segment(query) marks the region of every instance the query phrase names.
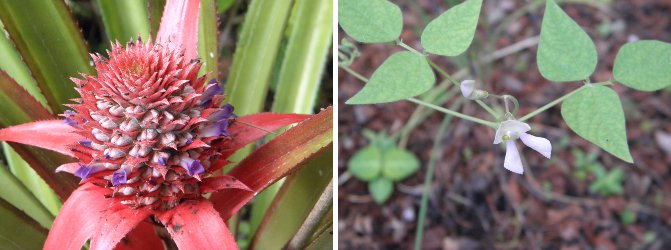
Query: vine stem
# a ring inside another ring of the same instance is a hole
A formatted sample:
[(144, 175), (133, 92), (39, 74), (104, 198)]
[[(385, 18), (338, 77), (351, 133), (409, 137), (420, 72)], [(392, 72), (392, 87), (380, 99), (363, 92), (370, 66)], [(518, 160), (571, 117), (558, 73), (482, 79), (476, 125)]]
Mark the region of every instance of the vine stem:
[[(452, 83), (458, 87), (460, 88), (460, 83), (449, 74), (431, 60), (427, 58), (427, 60), (431, 67), (438, 72)], [(500, 114), (499, 114), (495, 111), (488, 105), (482, 101), (480, 100), (475, 100), (475, 102), (485, 110), (493, 117), (498, 120), (500, 118)]]
[[(424, 183), (424, 188), (422, 194), (417, 224), (417, 230), (416, 232), (414, 249), (417, 250), (421, 249), (422, 247), (427, 210), (428, 206), (429, 194), (431, 190), (434, 172), (436, 164), (442, 156), (442, 142), (446, 131), (453, 117), (448, 115), (444, 118), (436, 136), (436, 140), (434, 142), (426, 172)], [(458, 102), (464, 99), (459, 100), (451, 106), (454, 108), (462, 103)]]
[[(492, 122), (475, 117), (467, 115), (448, 109), (414, 98), (407, 98), (406, 100), (410, 101), (415, 103), (435, 110), (441, 112), (451, 115), (473, 122), (483, 125), (488, 126), (495, 129), (499, 126), (497, 123)], [(368, 82), (370, 80), (356, 72), (350, 68), (341, 64), (339, 67), (364, 82)]]
[(607, 81), (598, 83), (587, 83), (579, 88), (574, 90), (547, 104), (522, 117), (517, 120), (523, 122), (527, 120), (560, 103), (566, 99), (577, 93), (582, 90), (589, 87), (592, 87), (592, 85), (598, 85), (600, 86), (611, 85), (613, 82), (610, 80)]

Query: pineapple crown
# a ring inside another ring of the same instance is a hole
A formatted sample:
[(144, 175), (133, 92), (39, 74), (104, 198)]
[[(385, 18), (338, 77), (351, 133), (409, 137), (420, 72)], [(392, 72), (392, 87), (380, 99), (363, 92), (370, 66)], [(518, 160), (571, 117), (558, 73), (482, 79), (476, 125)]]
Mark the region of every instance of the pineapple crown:
[(197, 77), (201, 64), (197, 59), (186, 61), (182, 52), (168, 46), (139, 41), (130, 41), (124, 48), (118, 43), (113, 43), (107, 59), (99, 54), (92, 54), (97, 76), (82, 74), (83, 79), (72, 78), (81, 97), (73, 100), (75, 104), (66, 105), (72, 109), (64, 112), (65, 122), (75, 128), (77, 133), (86, 138), (70, 148), (80, 161), (79, 168), (73, 173), (87, 182), (110, 188), (114, 191), (108, 196), (133, 207), (151, 206), (159, 210), (169, 210), (184, 200), (201, 198), (203, 191), (200, 185), (202, 178), (213, 173), (229, 163), (219, 153), (223, 148), (223, 142), (231, 139), (227, 128), (235, 117), (233, 105), (220, 106), (224, 97), (222, 89), (214, 78), (205, 84), (206, 76)]

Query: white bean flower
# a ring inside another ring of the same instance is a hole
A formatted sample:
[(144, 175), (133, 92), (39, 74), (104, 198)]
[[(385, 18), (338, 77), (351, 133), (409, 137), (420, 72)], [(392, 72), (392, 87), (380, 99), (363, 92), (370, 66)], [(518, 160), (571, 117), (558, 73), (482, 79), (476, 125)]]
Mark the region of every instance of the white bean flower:
[(545, 138), (533, 136), (526, 133), (531, 129), (528, 124), (515, 120), (506, 120), (508, 121), (501, 122), (496, 132), (495, 138), (493, 143), (498, 144), (502, 142), (506, 142), (506, 153), (504, 163), (505, 168), (517, 174), (522, 174), (524, 171), (523, 165), (517, 148), (515, 142), (515, 140), (519, 138), (524, 144), (538, 152), (550, 160), (551, 156), (552, 146), (549, 140)]

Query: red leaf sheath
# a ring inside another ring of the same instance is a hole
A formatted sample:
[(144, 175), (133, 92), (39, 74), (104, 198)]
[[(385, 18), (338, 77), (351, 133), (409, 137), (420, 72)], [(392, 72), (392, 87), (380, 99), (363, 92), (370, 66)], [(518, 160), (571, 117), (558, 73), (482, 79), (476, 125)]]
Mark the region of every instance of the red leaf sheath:
[(79, 250), (84, 244), (93, 234), (97, 224), (100, 223), (101, 214), (108, 206), (111, 201), (104, 197), (110, 190), (87, 183), (75, 190), (63, 205), (51, 228), (44, 247), (45, 250)]
[(222, 153), (222, 158), (226, 159), (236, 151), (250, 143), (259, 139), (268, 134), (268, 131), (274, 131), (291, 124), (301, 122), (314, 115), (292, 114), (260, 113), (236, 118), (229, 128), (229, 131), (231, 135), (231, 140), (226, 140), (221, 142)]
[(185, 60), (195, 59), (197, 54), (198, 32), (198, 21), (200, 4), (200, 0), (167, 0), (156, 39), (158, 43), (167, 44), (184, 49), (185, 56)]
[(41, 121), (23, 124), (7, 128), (0, 130), (0, 140), (20, 143), (52, 150), (68, 156), (75, 156), (71, 150), (72, 147), (85, 139), (83, 136), (73, 133), (75, 128), (67, 124), (62, 120), (44, 120), (46, 121)]
[(165, 249), (163, 242), (157, 235), (152, 224), (146, 221), (143, 221), (132, 230), (121, 242), (116, 245), (115, 250), (135, 250), (139, 249), (144, 250), (161, 250)]
[(166, 212), (159, 218), (165, 226), (180, 250), (224, 249), (238, 249), (234, 238), (221, 218), (210, 202), (206, 200), (190, 201), (182, 203), (173, 209)]
[[(262, 146), (241, 162), (228, 174), (238, 179), (255, 192), (259, 192), (301, 166), (311, 156), (324, 149), (323, 143), (314, 143), (314, 140), (322, 140), (317, 137), (332, 137), (332, 108), (329, 108), (301, 123)], [(226, 220), (235, 213), (254, 196), (254, 193), (235, 189), (227, 189), (213, 193), (210, 200), (221, 214), (222, 218)]]
[(138, 209), (134, 209), (129, 206), (123, 205), (108, 198), (107, 202), (109, 205), (107, 209), (102, 212), (102, 217), (96, 227), (95, 232), (92, 236), (90, 250), (103, 250), (110, 249), (114, 246), (142, 221), (154, 212), (148, 207)]

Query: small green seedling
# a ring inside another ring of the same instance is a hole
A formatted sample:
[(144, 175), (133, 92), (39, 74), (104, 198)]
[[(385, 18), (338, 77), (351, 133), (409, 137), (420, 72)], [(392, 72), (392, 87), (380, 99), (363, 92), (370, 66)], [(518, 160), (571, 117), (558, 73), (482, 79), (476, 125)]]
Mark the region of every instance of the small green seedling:
[(357, 152), (350, 160), (348, 166), (350, 173), (357, 178), (368, 183), (369, 192), (376, 203), (382, 204), (390, 197), (394, 190), (393, 183), (404, 179), (416, 173), (419, 167), (419, 161), (415, 155), (408, 151), (396, 147), (394, 140), (389, 138), (384, 131), (378, 134), (365, 129), (364, 134), (369, 140), (370, 144)]

